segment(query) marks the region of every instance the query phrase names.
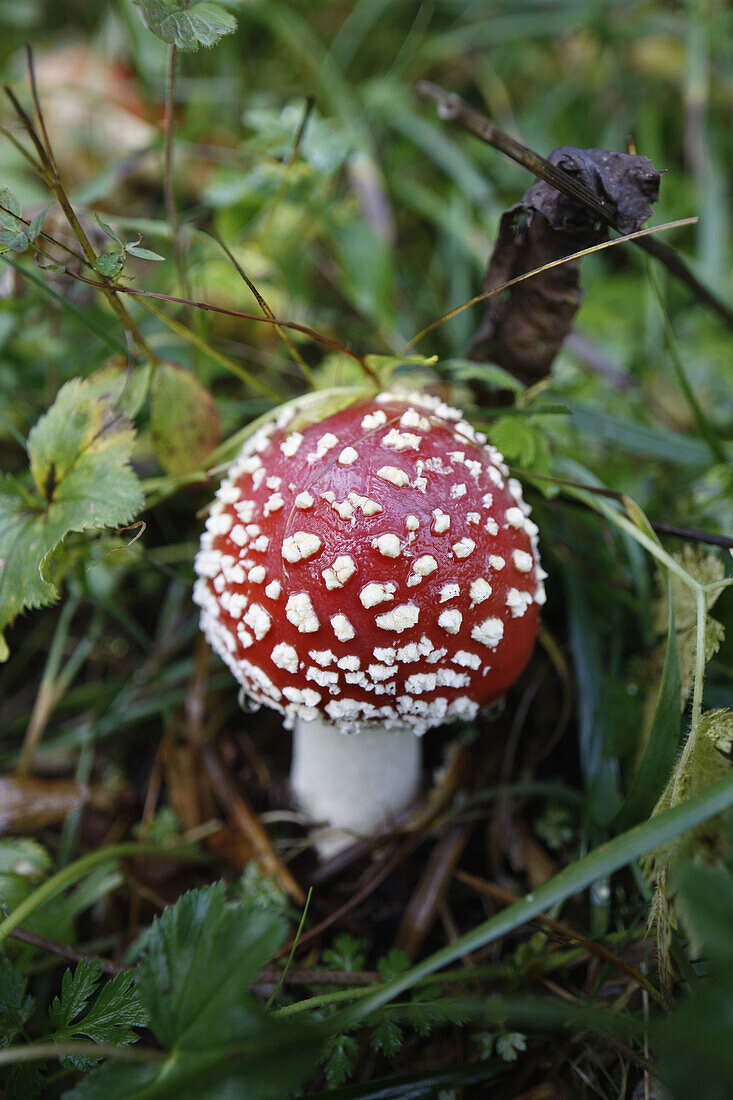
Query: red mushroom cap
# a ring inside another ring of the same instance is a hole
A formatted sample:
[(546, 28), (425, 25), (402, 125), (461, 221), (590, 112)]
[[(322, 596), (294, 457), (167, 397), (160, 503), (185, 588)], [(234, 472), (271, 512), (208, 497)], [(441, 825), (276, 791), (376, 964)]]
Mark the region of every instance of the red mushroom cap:
[(383, 394), (293, 431), (288, 428), (296, 413), (290, 408), (248, 440), (218, 491), (197, 556), (194, 598), (202, 609), (201, 625), (210, 644), (229, 666), (249, 696), (284, 713), (287, 719), (327, 716), (348, 733), (370, 724), (413, 727), (417, 734), (452, 717), (468, 717), (506, 691), (524, 669), (531, 652), (544, 593), (537, 549), (537, 532), (517, 481), (509, 477), (501, 455), (452, 408), (428, 395)]

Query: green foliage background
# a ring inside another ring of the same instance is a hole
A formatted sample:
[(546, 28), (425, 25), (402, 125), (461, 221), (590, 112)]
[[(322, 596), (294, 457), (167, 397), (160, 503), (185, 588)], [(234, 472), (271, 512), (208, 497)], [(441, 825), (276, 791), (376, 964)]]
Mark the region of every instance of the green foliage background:
[[(573, 720), (560, 749), (539, 772), (560, 794), (538, 796), (536, 831), (573, 875), (558, 904), (586, 886), (579, 857), (660, 809), (672, 808), (730, 778), (730, 706), (733, 682), (730, 596), (707, 615), (731, 558), (679, 557), (689, 585), (658, 552), (642, 515), (578, 493), (585, 511), (532, 473), (610, 489), (631, 497), (651, 520), (730, 536), (733, 526), (733, 343), (729, 329), (682, 285), (627, 245), (583, 261), (585, 300), (549, 381), (507, 410), (478, 405), (471, 383), (502, 389), (502, 373), (463, 359), (483, 307), (469, 309), (424, 337), (415, 350), (432, 360), (399, 365), (392, 358), (424, 327), (477, 293), (501, 215), (532, 182), (523, 170), (442, 122), (412, 94), (415, 80), (431, 78), (487, 111), (497, 124), (545, 155), (560, 144), (638, 150), (665, 171), (655, 223), (698, 214), (699, 224), (663, 236), (722, 299), (732, 301), (730, 199), (733, 188), (733, 12), (724, 0), (570, 0), (243, 2), (199, 5), (196, 36), (178, 18), (174, 188), (181, 230), (172, 230), (163, 195), (162, 117), (170, 50), (154, 33), (175, 3), (5, 1), (0, 7), (0, 66), (25, 105), (30, 104), (22, 43), (33, 44), (44, 111), (65, 184), (97, 251), (96, 275), (133, 277), (130, 285), (259, 314), (258, 304), (205, 226), (218, 233), (274, 312), (372, 358), (375, 369), (445, 384), (526, 476), (541, 531), (549, 594), (544, 626), (572, 674)], [(251, 420), (310, 390), (364, 384), (355, 361), (292, 331), (293, 356), (270, 325), (163, 303), (124, 302), (157, 361), (125, 374), (126, 336), (102, 296), (34, 263), (12, 216), (1, 215), (0, 300), (0, 467), (0, 629), (6, 630), (10, 658), (0, 666), (1, 770), (13, 773), (41, 693), (46, 707), (34, 764), (45, 771), (136, 793), (122, 831), (135, 831), (156, 747), (185, 700), (195, 671), (196, 617), (190, 602), (191, 565), (211, 484), (200, 472), (233, 456)], [(334, 1007), (318, 987), (291, 1029), (243, 991), (282, 941), (282, 919), (269, 896), (266, 919), (214, 886), (185, 898), (154, 926), (135, 974), (143, 997), (106, 1030), (104, 998), (125, 1005), (129, 985), (80, 966), (57, 982), (36, 977), (40, 952), (12, 943), (0, 969), (0, 1041), (127, 1043), (145, 1019), (168, 1061), (109, 1063), (80, 1081), (73, 1096), (164, 1095), (202, 1067), (217, 1039), (237, 1050), (236, 1077), (260, 1096), (292, 1093), (326, 1050), (326, 1078), (310, 1078), (336, 1094), (358, 1056), (358, 1016), (330, 1025)], [(663, 1076), (678, 1100), (697, 1095), (693, 1065), (705, 1058), (712, 1097), (727, 1095), (725, 1006), (733, 992), (725, 930), (730, 920), (727, 825), (700, 814), (683, 840), (673, 836), (645, 862), (663, 951), (669, 944), (681, 1005), (654, 1036)], [(27, 928), (72, 943), (110, 898), (127, 898), (129, 885), (113, 856), (36, 904), (32, 893), (93, 846), (78, 811), (35, 840), (11, 840), (0, 863), (3, 914), (28, 905)], [(557, 1025), (533, 1003), (457, 1007), (442, 989), (428, 986), (405, 1009), (374, 1006), (372, 1048), (389, 1070), (409, 1034), (485, 1019), (489, 1038), (440, 1082), (406, 1057), (395, 1096), (458, 1088), (480, 1053), (484, 1083), (528, 1056), (510, 1026), (514, 1019), (543, 1036)], [(257, 959), (237, 977), (238, 993), (190, 1031), (168, 1017), (166, 976), (152, 972), (166, 952), (185, 977), (188, 942), (175, 921), (205, 924), (225, 957), (252, 949)], [(649, 888), (639, 873), (612, 892), (591, 891), (581, 911), (597, 937), (629, 936), (646, 921)], [(1, 140), (0, 178), (36, 231), (61, 234), (47, 192), (9, 140)], [(18, 1096), (71, 1087), (86, 1051), (51, 1078), (22, 1063), (12, 1080)], [(212, 658), (208, 682), (224, 730), (241, 720), (229, 679)], [(537, 945), (527, 936), (501, 976), (526, 994)], [(324, 949), (323, 963), (347, 972), (356, 947), (342, 941)], [(560, 705), (556, 692), (538, 729), (550, 739)], [(607, 1096), (623, 1095), (619, 1067), (600, 1077)], [(293, 152), (308, 96), (315, 101), (297, 156)], [(575, 1025), (604, 1036), (608, 1022), (579, 1016)], [(404, 969), (383, 957), (383, 978), (397, 982)], [(257, 1054), (289, 1066), (269, 1078)], [(121, 529), (142, 515), (147, 526), (139, 539)], [(186, 52), (212, 35), (226, 31), (215, 48)], [(358, 967), (375, 964), (381, 945), (369, 945)], [(680, 380), (681, 370), (703, 412), (703, 425)], [(681, 770), (668, 774), (691, 727)], [(0, 123), (22, 136), (5, 107)], [(209, 1094), (228, 1095), (226, 1074)], [(219, 1073), (231, 1050), (211, 1056)], [(639, 1030), (624, 1039), (642, 1049)]]

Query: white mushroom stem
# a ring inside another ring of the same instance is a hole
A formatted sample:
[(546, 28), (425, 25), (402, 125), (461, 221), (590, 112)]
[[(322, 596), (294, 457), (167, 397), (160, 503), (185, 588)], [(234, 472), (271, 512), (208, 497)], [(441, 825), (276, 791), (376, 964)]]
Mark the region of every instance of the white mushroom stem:
[(409, 727), (387, 730), (375, 729), (352, 735), (341, 733), (335, 724), (322, 718), (309, 721), (296, 719), (293, 731), (293, 752), (291, 774), (291, 786), (300, 807), (312, 822), (327, 826), (316, 833), (318, 851), (322, 858), (327, 858), (358, 838), (371, 836), (386, 827), (394, 817), (414, 800), (419, 787), (421, 768), (421, 740)]

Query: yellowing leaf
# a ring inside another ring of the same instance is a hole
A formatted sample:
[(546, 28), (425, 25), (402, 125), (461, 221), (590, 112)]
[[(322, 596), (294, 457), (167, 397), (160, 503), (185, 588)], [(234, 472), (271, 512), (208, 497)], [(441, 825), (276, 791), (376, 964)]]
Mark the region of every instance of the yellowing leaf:
[[(48, 557), (69, 532), (127, 525), (144, 503), (141, 485), (128, 463), (135, 436), (130, 422), (83, 380), (73, 380), (61, 388), (54, 404), (31, 431), (28, 440), (31, 473), (36, 492), (31, 494), (18, 482), (7, 478), (0, 483), (0, 632), (25, 608), (41, 607), (56, 600), (57, 592), (48, 571)], [(7, 658), (7, 649), (0, 633), (0, 661)]]
[(183, 474), (201, 467), (207, 457), (220, 440), (220, 426), (218, 413), (212, 395), (192, 373), (171, 362), (163, 362), (156, 367), (153, 378), (151, 412), (151, 433), (156, 456), (164, 470), (171, 475)]

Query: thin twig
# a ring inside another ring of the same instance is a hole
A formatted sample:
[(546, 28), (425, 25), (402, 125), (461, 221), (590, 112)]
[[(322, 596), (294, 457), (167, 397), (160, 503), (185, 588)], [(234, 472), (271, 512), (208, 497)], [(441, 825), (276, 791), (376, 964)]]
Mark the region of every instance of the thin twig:
[[(605, 223), (618, 230), (613, 210), (590, 190), (568, 173), (500, 129), (486, 116), (467, 105), (459, 96), (447, 93), (436, 84), (422, 80), (416, 86), (417, 94), (436, 103), (439, 117), (454, 124), (466, 132), (490, 145), (593, 213)], [(729, 328), (733, 329), (733, 309), (710, 290), (697, 278), (674, 249), (656, 240), (641, 239), (634, 242), (642, 249), (662, 262), (673, 275), (686, 284), (696, 297), (716, 313)]]
[[(275, 322), (275, 316), (268, 304), (232, 252), (214, 228), (201, 226), (200, 228), (216, 242), (226, 255), (255, 298), (263, 312), (271, 321)], [(286, 331), (281, 326), (276, 325), (277, 332), (293, 358), (300, 368), (306, 380), (312, 388), (315, 388), (315, 379), (310, 368)]]
[[(271, 324), (303, 333), (312, 339), (342, 353), (355, 360), (369, 374), (369, 369), (362, 357), (348, 348), (306, 326), (295, 322), (248, 313), (202, 302), (126, 286), (115, 286), (115, 292), (135, 295), (145, 298), (153, 298), (177, 304), (192, 306), (200, 310), (214, 312), (242, 319)], [(66, 269), (65, 273), (72, 278), (98, 288), (104, 289), (104, 285)]]
[(20, 928), (17, 928), (10, 933), (9, 937), (28, 945), (43, 950), (72, 962), (94, 961), (99, 963), (102, 972), (112, 975), (128, 972), (131, 968), (119, 965), (107, 959), (88, 953), (35, 932)]
[(604, 251), (626, 242), (635, 241), (666, 230), (696, 223), (699, 219), (695, 216), (656, 226), (647, 227), (619, 237), (602, 241), (594, 245), (566, 255), (516, 276), (501, 284), (479, 294), (449, 311), (425, 327), (400, 349), (397, 357), (403, 357), (429, 333), (473, 306), (510, 288), (547, 271), (598, 252)]

